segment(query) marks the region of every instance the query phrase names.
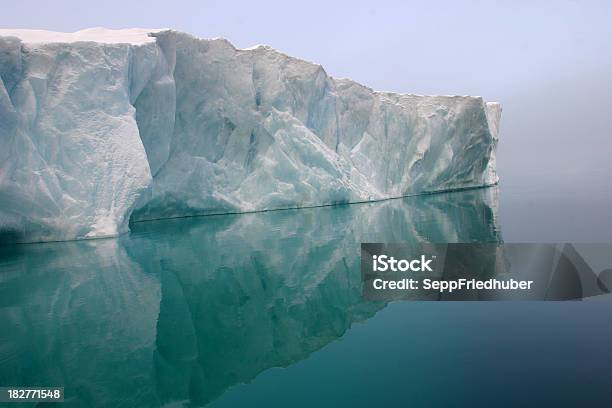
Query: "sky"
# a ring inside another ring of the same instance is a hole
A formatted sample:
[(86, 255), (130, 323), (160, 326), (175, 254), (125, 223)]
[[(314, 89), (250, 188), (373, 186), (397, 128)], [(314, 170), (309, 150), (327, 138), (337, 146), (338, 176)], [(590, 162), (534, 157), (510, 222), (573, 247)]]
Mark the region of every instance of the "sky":
[(503, 107), (498, 164), (502, 186), (515, 187), (546, 185), (562, 189), (578, 186), (595, 189), (612, 188), (612, 123), (612, 2), (606, 1), (429, 1), (425, 2), (389, 1), (310, 1), (306, 2), (268, 1), (246, 2), (181, 0), (165, 1), (139, 1), (31, 0), (5, 1), (0, 19), (1, 28), (32, 28), (67, 31), (99, 26), (111, 28), (141, 27), (150, 28), (172, 28), (206, 38), (225, 37), (241, 48), (259, 44), (267, 44), (288, 54), (322, 64), (327, 73), (335, 77), (348, 77), (378, 90), (423, 94), (442, 94), (479, 95), (490, 101), (500, 101)]

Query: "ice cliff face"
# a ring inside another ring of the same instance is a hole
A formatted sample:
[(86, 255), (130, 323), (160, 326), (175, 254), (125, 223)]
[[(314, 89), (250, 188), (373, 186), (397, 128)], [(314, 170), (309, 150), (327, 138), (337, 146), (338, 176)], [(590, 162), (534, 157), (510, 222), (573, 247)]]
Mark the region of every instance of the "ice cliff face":
[(110, 236), (128, 231), (128, 221), (200, 214), (240, 212), (374, 200), (428, 192), (490, 185), (497, 182), (494, 157), (501, 109), (497, 103), (485, 103), (480, 97), (403, 95), (377, 92), (349, 80), (330, 78), (321, 66), (293, 58), (265, 46), (239, 50), (223, 39), (205, 40), (172, 31), (90, 29), (72, 34), (0, 29), (0, 240), (20, 242)]

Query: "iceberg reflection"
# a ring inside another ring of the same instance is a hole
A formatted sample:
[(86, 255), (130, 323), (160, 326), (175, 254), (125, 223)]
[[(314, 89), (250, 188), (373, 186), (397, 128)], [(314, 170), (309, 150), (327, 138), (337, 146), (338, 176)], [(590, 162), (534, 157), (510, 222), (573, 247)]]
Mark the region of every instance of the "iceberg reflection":
[(496, 219), (497, 189), (481, 189), (357, 205), (249, 214), (178, 219), (133, 224), (131, 233), (118, 239), (0, 247), (0, 324), (10, 329), (0, 332), (0, 383), (8, 385), (64, 385), (67, 405), (151, 406), (183, 401), (200, 407), (217, 398), (233, 385), (248, 382), (270, 367), (289, 366), (342, 336), (354, 323), (368, 319), (386, 304), (361, 299), (360, 242), (496, 242), (502, 240)]

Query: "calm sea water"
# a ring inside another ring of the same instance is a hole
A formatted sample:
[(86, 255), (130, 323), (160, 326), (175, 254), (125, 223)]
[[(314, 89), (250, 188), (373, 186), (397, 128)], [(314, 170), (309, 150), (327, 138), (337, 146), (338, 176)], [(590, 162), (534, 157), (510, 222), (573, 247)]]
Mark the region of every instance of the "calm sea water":
[(388, 304), (363, 301), (360, 296), (359, 243), (364, 242), (449, 242), (546, 241), (612, 242), (612, 193), (606, 191), (569, 196), (563, 192), (490, 188), (365, 204), (252, 214), (187, 218), (133, 224), (131, 233), (115, 239), (0, 247), (0, 386), (65, 386), (66, 406), (91, 406), (330, 407), (543, 406), (609, 406), (612, 400), (612, 301), (475, 303), (399, 302)]

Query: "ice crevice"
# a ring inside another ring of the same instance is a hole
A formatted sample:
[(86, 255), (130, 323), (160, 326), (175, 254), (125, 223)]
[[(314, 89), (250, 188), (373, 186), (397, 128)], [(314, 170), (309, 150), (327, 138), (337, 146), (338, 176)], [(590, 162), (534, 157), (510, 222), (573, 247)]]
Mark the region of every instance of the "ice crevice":
[(202, 39), (171, 30), (111, 30), (96, 28), (73, 33), (57, 33), (33, 30), (0, 30), (0, 242), (29, 242), (114, 236), (129, 230), (129, 222), (192, 215), (234, 213), (368, 201), (425, 193), (485, 186), (497, 183), (495, 160), (501, 105), (470, 96), (425, 96), (374, 91), (351, 80), (330, 77), (320, 65), (294, 58), (266, 46), (238, 50), (225, 39)]

